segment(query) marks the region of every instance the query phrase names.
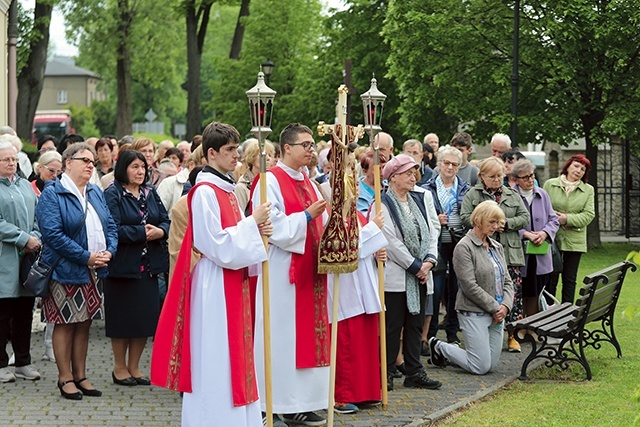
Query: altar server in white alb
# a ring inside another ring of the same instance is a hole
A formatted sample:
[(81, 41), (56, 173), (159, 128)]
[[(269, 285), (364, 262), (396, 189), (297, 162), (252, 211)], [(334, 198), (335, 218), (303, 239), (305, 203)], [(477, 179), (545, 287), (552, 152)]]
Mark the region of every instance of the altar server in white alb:
[[(334, 411), (342, 414), (359, 412), (358, 404), (372, 405), (381, 400), (379, 334), (378, 314), (382, 311), (379, 295), (376, 258), (382, 262), (386, 261), (386, 247), (388, 243), (381, 230), (384, 222), (382, 211), (369, 221), (358, 211), (359, 229), (358, 269), (351, 273), (340, 275), (338, 326), (335, 396)], [(333, 301), (333, 275), (328, 275), (329, 298), (328, 309), (331, 313)]]
[[(182, 426), (209, 426), (260, 427), (262, 423), (255, 371), (249, 286), (247, 267), (268, 258), (260, 235), (270, 235), (273, 229), (269, 218), (271, 205), (267, 203), (255, 207), (252, 215), (245, 219), (234, 193), (235, 184), (227, 174), (235, 169), (239, 156), (237, 150), (240, 137), (236, 129), (229, 125), (213, 122), (203, 132), (203, 147), (208, 163), (202, 170), (189, 196), (192, 234), (187, 230), (183, 244), (186, 255), (180, 254), (170, 289), (163, 315), (174, 312), (173, 318), (179, 323), (184, 318), (184, 339), (170, 333), (180, 328), (169, 328), (168, 334), (159, 326), (156, 344), (160, 341), (181, 353), (180, 372), (175, 379), (172, 364), (177, 356), (170, 352), (168, 361), (154, 358), (153, 362), (169, 371), (153, 377), (154, 369), (152, 365), (152, 378), (156, 384), (166, 377), (166, 383), (179, 382), (178, 389), (183, 390)], [(181, 285), (184, 270), (188, 272), (191, 244), (187, 236), (192, 236), (194, 246), (201, 255), (191, 275), (191, 290), (182, 294), (190, 295), (190, 307), (180, 310), (180, 297), (172, 287)], [(171, 305), (179, 308), (172, 311)], [(173, 290), (175, 296), (169, 299)]]
[[(317, 188), (308, 178), (305, 169), (312, 157), (314, 142), (311, 130), (306, 126), (299, 124), (290, 124), (280, 134), (280, 146), (283, 157), (267, 174), (267, 199), (272, 203), (271, 216), (274, 232), (269, 241), (271, 338), (272, 382), (274, 426), (286, 426), (276, 414), (282, 414), (287, 423), (318, 426), (325, 424), (325, 420), (313, 411), (326, 409), (328, 405), (330, 339), (327, 306), (327, 292), (326, 275), (317, 273), (318, 249), (324, 225), (328, 218), (325, 201)], [(264, 397), (264, 353), (262, 295), (262, 277), (258, 282), (256, 301), (255, 345), (256, 365), (260, 395)], [(254, 191), (252, 201), (254, 208), (260, 204), (260, 191)]]

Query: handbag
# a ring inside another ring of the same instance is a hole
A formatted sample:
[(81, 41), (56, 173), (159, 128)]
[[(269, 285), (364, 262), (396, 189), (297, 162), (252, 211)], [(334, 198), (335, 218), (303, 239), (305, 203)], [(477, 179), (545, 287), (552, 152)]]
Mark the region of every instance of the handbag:
[(562, 273), (563, 269), (563, 259), (562, 254), (557, 245), (555, 240), (551, 242), (551, 248), (553, 268), (553, 273), (558, 274)]
[(53, 271), (55, 267), (61, 258), (60, 256), (51, 267), (41, 259), (42, 250), (37, 256), (37, 257), (32, 265), (26, 278), (22, 284), (28, 290), (35, 295), (33, 296), (45, 298), (49, 296), (49, 285)]
[[(539, 311), (543, 311), (547, 310), (555, 305), (561, 304), (559, 300), (555, 296), (550, 293), (543, 287), (543, 288), (538, 298)], [(554, 302), (550, 306), (548, 300)]]
[[(49, 286), (52, 274), (57, 264), (61, 260), (62, 256), (58, 256), (58, 257), (51, 266), (45, 263), (41, 258), (43, 251), (44, 253), (43, 247), (38, 254), (29, 271), (25, 279), (22, 283), (23, 287), (30, 291), (37, 297), (47, 298), (49, 294)], [(71, 239), (74, 240), (82, 229), (85, 223), (88, 207), (88, 201), (87, 199), (84, 213), (84, 217), (80, 226)]]

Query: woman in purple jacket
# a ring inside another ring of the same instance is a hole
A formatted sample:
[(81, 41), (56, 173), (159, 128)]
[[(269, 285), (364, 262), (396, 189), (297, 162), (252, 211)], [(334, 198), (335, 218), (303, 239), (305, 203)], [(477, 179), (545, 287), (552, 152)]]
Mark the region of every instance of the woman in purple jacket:
[[(546, 242), (554, 241), (559, 225), (558, 218), (553, 208), (548, 194), (541, 188), (534, 185), (535, 175), (535, 166), (529, 159), (521, 159), (514, 164), (511, 169), (511, 176), (515, 182), (514, 189), (519, 192), (531, 216), (531, 222), (526, 228), (519, 231), (524, 245), (529, 243), (535, 246), (539, 246)], [(532, 255), (525, 250), (525, 267), (521, 270), (522, 276), (522, 290), (524, 314), (528, 316), (539, 312), (538, 299), (543, 287), (549, 286), (553, 269), (552, 257), (550, 249), (546, 254)]]

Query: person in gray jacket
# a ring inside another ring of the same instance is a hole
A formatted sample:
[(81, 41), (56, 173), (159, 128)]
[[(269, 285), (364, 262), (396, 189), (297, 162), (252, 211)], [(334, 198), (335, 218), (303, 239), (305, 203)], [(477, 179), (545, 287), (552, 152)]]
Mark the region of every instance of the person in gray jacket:
[(505, 214), (495, 201), (485, 201), (478, 204), (471, 215), (472, 229), (460, 241), (454, 250), (453, 264), (458, 280), (459, 289), (456, 301), (456, 308), (464, 336), (465, 350), (453, 344), (444, 343), (435, 337), (429, 338), (430, 363), (435, 366), (444, 367), (448, 364), (454, 364), (473, 374), (482, 375), (492, 371), (497, 365), (502, 349), (504, 321), (512, 307), (514, 294), (513, 284), (507, 269), (503, 246), (491, 237), (502, 225), (505, 220)]
[[(503, 180), (506, 169), (502, 160), (497, 157), (489, 157), (481, 162), (479, 166), (479, 182), (467, 192), (464, 197), (460, 215), (463, 222), (470, 227), (474, 226), (470, 220), (471, 214), (477, 205), (483, 201), (490, 200), (496, 201), (505, 214), (504, 226), (497, 229), (494, 239), (500, 242), (503, 246), (509, 274), (513, 282), (514, 290), (514, 302), (507, 321), (515, 321), (522, 317), (523, 313), (520, 269), (525, 266), (525, 261), (521, 238), (519, 230), (525, 229), (530, 223), (531, 218), (528, 210), (518, 192), (511, 188), (503, 185)], [(513, 336), (509, 336), (508, 343), (509, 352), (521, 352), (520, 346)]]

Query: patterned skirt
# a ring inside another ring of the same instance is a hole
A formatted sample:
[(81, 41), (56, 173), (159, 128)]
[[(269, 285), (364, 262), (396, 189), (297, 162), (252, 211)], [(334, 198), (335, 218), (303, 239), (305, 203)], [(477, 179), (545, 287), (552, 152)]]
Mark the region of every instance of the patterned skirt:
[(49, 296), (43, 300), (43, 310), (45, 321), (49, 323), (60, 324), (66, 324), (79, 323), (87, 320), (102, 319), (104, 310), (103, 305), (102, 279), (97, 279), (94, 274), (90, 274), (90, 282), (82, 285), (66, 285), (54, 280), (51, 280)]

